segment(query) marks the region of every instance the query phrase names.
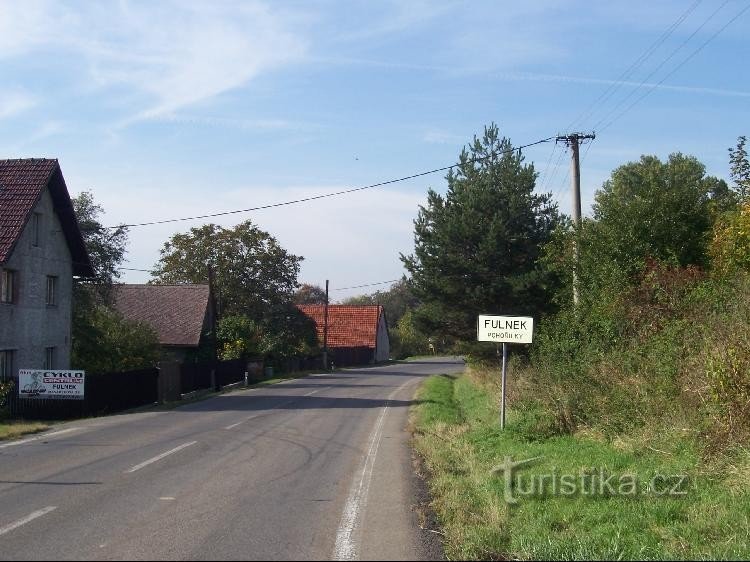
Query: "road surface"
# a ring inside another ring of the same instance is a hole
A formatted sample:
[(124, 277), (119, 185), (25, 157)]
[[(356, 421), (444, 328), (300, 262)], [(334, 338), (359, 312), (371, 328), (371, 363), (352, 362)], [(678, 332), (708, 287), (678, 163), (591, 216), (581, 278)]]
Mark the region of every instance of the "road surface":
[(44, 434), (13, 442), (0, 442), (0, 559), (259, 559), (422, 559), (436, 556), (435, 541), (419, 529), (412, 509), (415, 489), (406, 423), (416, 387), (427, 375), (462, 371), (463, 363), (453, 358), (434, 359), (312, 376), (258, 389), (230, 393), (169, 411), (135, 413), (63, 424)]

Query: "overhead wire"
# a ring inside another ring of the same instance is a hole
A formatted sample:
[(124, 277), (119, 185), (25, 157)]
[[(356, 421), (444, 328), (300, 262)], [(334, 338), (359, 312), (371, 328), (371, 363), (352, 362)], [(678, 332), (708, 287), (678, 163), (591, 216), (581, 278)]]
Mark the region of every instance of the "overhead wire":
[[(690, 60), (695, 56), (735, 21), (750, 9), (750, 3), (736, 14), (697, 48), (693, 51), (675, 67), (658, 82), (654, 84), (632, 103), (605, 125), (600, 131), (604, 131), (621, 118), (646, 97), (684, 66)], [(721, 5), (722, 8), (727, 2)]]
[(364, 288), (374, 286), (382, 285), (392, 283), (396, 283), (402, 279), (394, 279), (390, 280), (370, 283), (353, 286), (348, 287), (336, 288), (332, 288), (331, 291), (339, 291), (355, 289)]
[(697, 7), (703, 0), (696, 0), (693, 4), (688, 7), (662, 34), (657, 40), (653, 43), (612, 83), (577, 117), (564, 129), (568, 131), (575, 125), (586, 120), (595, 113), (594, 109), (600, 102), (603, 106), (625, 83), (656, 51), (674, 32)]
[(553, 146), (552, 150), (548, 159), (543, 173), (541, 177), (542, 179), (542, 187), (541, 191), (544, 192), (546, 191), (545, 185), (547, 184), (548, 176), (548, 172), (554, 155), (557, 148), (557, 142)]
[(556, 137), (553, 136), (509, 149), (493, 153), (483, 157), (472, 158), (464, 162), (458, 162), (454, 164), (425, 171), (394, 179), (379, 182), (360, 187), (287, 201), (243, 209), (219, 212), (193, 216), (127, 224), (123, 224), (104, 227), (106, 229), (129, 228), (164, 224), (218, 217), (292, 205), (327, 198), (353, 193), (402, 182), (440, 172), (447, 171), (460, 166), (479, 162), (541, 144), (549, 142)]
[[(730, 2), (730, 0), (726, 0), (715, 10), (681, 43), (644, 78), (642, 82), (632, 90), (601, 118), (596, 123), (592, 128), (595, 130), (601, 125), (609, 120), (612, 115), (614, 114), (643, 87), (647, 85), (652, 78), (680, 51)], [(656, 84), (651, 85), (651, 89), (646, 91), (651, 91), (660, 85), (680, 67), (694, 55), (691, 55)], [(631, 107), (645, 96), (641, 96)], [(608, 125), (601, 130), (607, 129)]]

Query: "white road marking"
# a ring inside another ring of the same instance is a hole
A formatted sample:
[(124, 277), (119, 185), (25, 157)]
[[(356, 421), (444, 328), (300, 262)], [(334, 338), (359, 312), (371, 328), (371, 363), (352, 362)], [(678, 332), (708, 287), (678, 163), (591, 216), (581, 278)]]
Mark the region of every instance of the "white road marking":
[(177, 498), (173, 497), (160, 497), (159, 499), (162, 501), (173, 501)]
[[(251, 416), (239, 422), (230, 425), (223, 428), (226, 430), (230, 430), (235, 428), (244, 423), (257, 417), (262, 414), (256, 414), (258, 415)], [(294, 399), (276, 405), (267, 411), (275, 410), (292, 403), (296, 400)], [(303, 395), (305, 397), (313, 395), (322, 390), (325, 390), (332, 387), (325, 387), (314, 390)]]
[(0, 528), (0, 536), (12, 531), (28, 523), (53, 511), (58, 508), (55, 506), (50, 506), (34, 512), (24, 518), (19, 520), (4, 527)]
[(25, 439), (14, 441), (4, 444), (0, 445), (0, 449), (21, 445), (46, 439), (52, 437), (54, 437), (72, 432), (81, 429), (79, 428), (75, 427), (39, 435)]
[[(354, 480), (344, 507), (341, 520), (337, 533), (333, 556), (333, 560), (356, 560), (358, 556), (358, 545), (353, 533), (358, 526), (361, 512), (367, 502), (374, 466), (382, 436), (384, 421), (390, 406), (386, 405), (382, 410), (368, 439), (368, 450), (359, 473), (359, 477)], [(408, 381), (389, 394), (388, 401), (392, 400), (394, 396), (406, 386), (415, 382)]]
[(133, 467), (125, 472), (127, 474), (135, 472), (149, 465), (159, 461), (170, 455), (180, 451), (197, 443), (197, 441), (192, 441), (181, 445), (163, 453), (157, 456), (147, 460)]

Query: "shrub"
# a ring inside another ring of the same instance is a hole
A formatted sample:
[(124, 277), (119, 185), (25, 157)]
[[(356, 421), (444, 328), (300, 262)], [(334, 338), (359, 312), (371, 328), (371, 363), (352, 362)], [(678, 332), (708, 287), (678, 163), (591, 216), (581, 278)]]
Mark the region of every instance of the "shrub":
[(85, 315), (78, 319), (72, 346), (72, 366), (92, 374), (135, 370), (154, 366), (159, 360), (160, 349), (157, 334), (150, 325), (125, 319), (120, 313), (103, 305), (95, 305), (86, 310)]
[(7, 412), (6, 410), (9, 397), (13, 391), (15, 386), (13, 380), (7, 381), (0, 381), (0, 418), (4, 417)]

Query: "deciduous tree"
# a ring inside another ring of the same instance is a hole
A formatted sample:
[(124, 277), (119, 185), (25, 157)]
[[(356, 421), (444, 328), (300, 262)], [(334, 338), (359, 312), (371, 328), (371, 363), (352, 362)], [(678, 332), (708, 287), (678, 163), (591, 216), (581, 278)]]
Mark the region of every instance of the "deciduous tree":
[(600, 248), (629, 275), (641, 270), (646, 258), (652, 258), (678, 266), (697, 265), (704, 266), (707, 262), (707, 242), (712, 223), (710, 209), (711, 195), (719, 180), (705, 175), (705, 166), (694, 157), (676, 153), (663, 162), (655, 156), (642, 156), (638, 162), (631, 162), (617, 168), (596, 195), (593, 207), (594, 219), (599, 223), (598, 234)]
[(305, 305), (324, 304), (326, 303), (326, 291), (319, 286), (310, 284), (303, 284), (295, 291), (293, 299), (295, 304)]
[(270, 321), (290, 302), (297, 285), (297, 278), (303, 257), (290, 254), (268, 233), (260, 229), (250, 221), (245, 221), (232, 228), (226, 228), (213, 224), (193, 228), (187, 233), (176, 234), (163, 245), (160, 259), (153, 272), (157, 283), (207, 283), (212, 271), (215, 291), (220, 304), (221, 313), (227, 315), (244, 315), (256, 321)]
[(74, 284), (72, 334), (72, 367), (94, 374), (138, 369), (154, 365), (158, 361), (159, 351), (158, 337), (151, 327), (142, 323), (129, 321), (111, 307), (110, 297), (112, 285), (120, 277), (118, 268), (125, 258), (128, 239), (127, 228), (121, 227), (112, 229), (104, 228), (99, 220), (104, 208), (96, 203), (91, 192), (86, 191), (71, 200), (95, 274), (92, 279), (76, 279)]

